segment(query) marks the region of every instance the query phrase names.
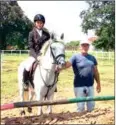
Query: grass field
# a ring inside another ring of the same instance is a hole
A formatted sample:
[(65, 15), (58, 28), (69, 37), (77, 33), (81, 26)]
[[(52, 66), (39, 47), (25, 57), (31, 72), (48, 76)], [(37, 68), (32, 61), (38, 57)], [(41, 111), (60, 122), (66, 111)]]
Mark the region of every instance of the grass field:
[[(14, 94), (14, 92), (16, 92), (18, 91), (17, 80), (17, 68), (21, 61), (22, 61), (29, 56), (26, 54), (22, 56), (16, 55), (6, 55), (2, 57), (2, 63), (1, 80), (2, 84), (1, 85), (1, 91), (2, 99), (3, 101), (4, 97), (10, 96)], [(112, 60), (109, 64), (109, 60), (98, 60), (98, 65), (99, 63), (98, 68), (100, 73), (101, 81), (102, 86), (109, 86), (114, 87), (114, 66), (113, 62), (114, 63)], [(66, 87), (64, 86), (70, 85), (72, 88), (73, 78), (73, 73), (71, 68), (70, 68), (66, 70), (64, 70), (60, 73), (59, 80), (59, 84), (58, 82), (59, 87), (62, 86)], [(108, 94), (106, 95), (113, 94), (114, 94), (114, 88), (112, 88), (112, 91), (108, 91), (109, 87), (106, 87), (108, 88), (101, 93), (103, 95)], [(68, 60), (71, 55), (71, 53), (66, 55), (66, 60)], [(62, 83), (63, 82), (65, 83)], [(109, 93), (106, 93), (107, 92)]]
[[(22, 61), (28, 57), (28, 55), (24, 54), (26, 55), (21, 56), (17, 55), (6, 55), (2, 56), (2, 63), (1, 80), (1, 103), (8, 103), (16, 101), (18, 101), (18, 99), (17, 99), (19, 95), (18, 91), (17, 74), (17, 68), (21, 61)], [(100, 94), (96, 93), (96, 90), (95, 92), (95, 96), (101, 96), (114, 95), (114, 62), (112, 61), (111, 60), (110, 64), (108, 60), (102, 61), (104, 60), (98, 60), (98, 67), (100, 75), (101, 81), (101, 87), (102, 89)], [(64, 70), (62, 71), (59, 76), (59, 80), (57, 86), (58, 84), (58, 91), (55, 97), (55, 98), (59, 99), (64, 98), (72, 98), (74, 97), (73, 88), (73, 73), (72, 68), (68, 68), (70, 69)], [(104, 108), (108, 107), (113, 109), (114, 111), (114, 101), (104, 101), (100, 102), (96, 102), (97, 108)], [(59, 106), (59, 109), (71, 110), (71, 108), (69, 105), (70, 108), (66, 107), (66, 104), (65, 107), (63, 107)], [(65, 56), (67, 61), (71, 55), (71, 54)], [(96, 84), (95, 82), (95, 86), (96, 88)], [(66, 109), (67, 108), (69, 109)]]

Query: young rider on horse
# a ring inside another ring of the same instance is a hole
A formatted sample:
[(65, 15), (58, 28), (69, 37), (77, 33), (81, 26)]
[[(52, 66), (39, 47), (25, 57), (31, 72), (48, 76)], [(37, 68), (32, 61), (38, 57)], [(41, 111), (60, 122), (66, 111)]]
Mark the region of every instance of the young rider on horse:
[(28, 42), (29, 48), (29, 55), (30, 55), (26, 61), (26, 63), (24, 72), (23, 76), (24, 78), (24, 82), (25, 84), (29, 77), (29, 71), (32, 65), (35, 60), (39, 60), (40, 56), (42, 56), (43, 53), (44, 55), (44, 49), (42, 48), (45, 43), (46, 45), (44, 46), (48, 45), (48, 42), (46, 42), (50, 39), (50, 35), (49, 33), (45, 28), (44, 30), (45, 18), (43, 15), (39, 14), (37, 14), (36, 16), (35, 14), (34, 21), (34, 26), (32, 30), (32, 31), (29, 32)]

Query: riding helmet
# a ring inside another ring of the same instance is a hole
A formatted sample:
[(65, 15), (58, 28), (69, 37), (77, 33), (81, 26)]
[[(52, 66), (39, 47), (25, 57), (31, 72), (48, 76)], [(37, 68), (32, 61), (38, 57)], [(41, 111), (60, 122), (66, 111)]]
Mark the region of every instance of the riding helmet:
[(45, 23), (45, 17), (41, 14), (37, 14), (36, 16), (35, 14), (34, 21), (34, 22), (39, 21), (43, 21), (41, 22)]

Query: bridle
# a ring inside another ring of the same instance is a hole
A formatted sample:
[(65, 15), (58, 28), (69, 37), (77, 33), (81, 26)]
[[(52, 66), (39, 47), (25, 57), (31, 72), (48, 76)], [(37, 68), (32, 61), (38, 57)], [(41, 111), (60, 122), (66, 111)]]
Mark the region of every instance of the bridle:
[[(54, 63), (52, 64), (57, 64), (58, 66), (59, 62), (60, 58), (59, 57), (63, 57), (65, 58), (65, 54), (60, 54), (55, 57), (54, 53), (53, 52), (51, 45), (50, 47), (51, 53), (54, 60)], [(59, 60), (57, 60), (58, 58), (59, 58)]]

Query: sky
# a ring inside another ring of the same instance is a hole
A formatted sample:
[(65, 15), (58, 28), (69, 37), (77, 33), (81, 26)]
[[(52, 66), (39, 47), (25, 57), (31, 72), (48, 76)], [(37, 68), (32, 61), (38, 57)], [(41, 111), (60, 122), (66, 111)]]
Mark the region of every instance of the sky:
[(75, 40), (80, 40), (88, 38), (94, 36), (94, 32), (89, 30), (88, 35), (87, 35), (82, 32), (81, 24), (82, 20), (79, 16), (80, 12), (88, 8), (88, 4), (84, 1), (18, 1), (19, 6), (21, 7), (24, 12), (25, 15), (32, 21), (33, 21), (34, 16), (39, 13), (44, 15), (46, 19), (45, 27), (51, 32), (55, 32), (57, 35), (61, 35), (59, 34), (64, 33), (64, 38), (65, 42), (69, 42)]

